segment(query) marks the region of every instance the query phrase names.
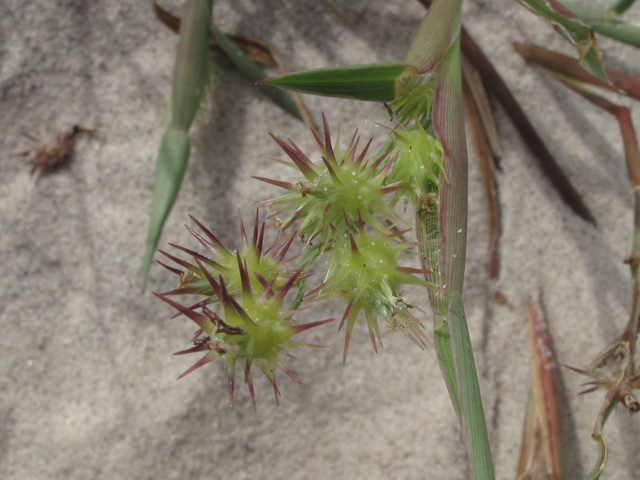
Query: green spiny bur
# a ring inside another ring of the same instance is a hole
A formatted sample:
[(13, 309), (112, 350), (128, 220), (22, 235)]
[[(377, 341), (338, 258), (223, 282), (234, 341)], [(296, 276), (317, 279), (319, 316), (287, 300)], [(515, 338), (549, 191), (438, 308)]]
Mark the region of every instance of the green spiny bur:
[[(425, 273), (421, 270), (397, 266), (399, 254), (408, 248), (407, 244), (396, 242), (390, 236), (377, 232), (369, 236), (365, 234), (362, 222), (357, 236), (349, 233), (337, 237), (332, 252), (332, 258), (321, 294), (321, 298), (341, 298), (348, 305), (339, 328), (347, 325), (343, 360), (345, 361), (352, 332), (358, 314), (363, 311), (365, 315), (374, 349), (377, 351), (377, 344), (381, 339), (377, 318), (380, 314), (388, 323), (402, 325), (404, 320), (416, 318), (407, 313), (407, 303), (402, 292), (402, 285), (412, 284), (428, 286), (426, 282), (414, 276), (413, 273)], [(399, 327), (398, 330), (408, 332), (410, 337), (416, 332), (411, 329), (404, 329)]]
[[(195, 261), (195, 265), (165, 253), (168, 257), (188, 270), (182, 271), (163, 264), (166, 268), (180, 276), (179, 289), (157, 296), (197, 324), (199, 329), (193, 340), (194, 346), (177, 354), (208, 352), (200, 360), (180, 376), (180, 378), (223, 356), (229, 372), (230, 405), (233, 406), (235, 367), (239, 363), (244, 370), (244, 381), (248, 386), (255, 411), (256, 403), (251, 371), (253, 365), (257, 366), (267, 377), (272, 384), (277, 402), (280, 394), (275, 381), (275, 371), (280, 369), (302, 386), (302, 382), (282, 363), (281, 357), (291, 349), (307, 345), (292, 339), (297, 334), (332, 320), (326, 320), (299, 325), (292, 319), (295, 309), (284, 307), (285, 298), (293, 287), (301, 282), (305, 266), (294, 272), (285, 271), (280, 265), (292, 241), (279, 246), (277, 242), (262, 256), (264, 224), (258, 235), (258, 220), (257, 216), (252, 242), (248, 242), (242, 221), (241, 228), (243, 240), (243, 249), (232, 254), (209, 230), (196, 221), (208, 240), (189, 229), (220, 263), (191, 250), (176, 246), (180, 250), (191, 255)], [(177, 294), (191, 294), (206, 295), (206, 299), (190, 307), (186, 307), (168, 298)], [(210, 304), (218, 305), (215, 309), (209, 309)], [(228, 285), (225, 278), (232, 282)]]
[(421, 123), (425, 126), (431, 122), (431, 116), (435, 92), (434, 80), (430, 79), (424, 84), (424, 76), (420, 75), (410, 77), (406, 77), (403, 84), (404, 88), (401, 94), (392, 102), (388, 105), (393, 117), (400, 125), (407, 126), (414, 122)]
[[(193, 217), (191, 217), (204, 234), (204, 236), (187, 226), (188, 231), (208, 250), (209, 258), (184, 247), (173, 244), (171, 246), (200, 260), (200, 262), (208, 267), (207, 271), (215, 277), (221, 275), (229, 289), (240, 288), (242, 277), (240, 265), (252, 273), (249, 281), (253, 289), (265, 289), (267, 285), (272, 284), (272, 288), (277, 290), (283, 286), (292, 273), (286, 269), (282, 267), (282, 262), (295, 238), (295, 234), (280, 244), (277, 242), (267, 250), (264, 245), (265, 223), (260, 227), (258, 219), (257, 211), (252, 241), (248, 240), (241, 217), (242, 248), (237, 251), (233, 251), (218, 240), (216, 236)], [(182, 274), (177, 288), (171, 294), (196, 294), (214, 297), (214, 292), (204, 273), (199, 266), (188, 263), (160, 249), (159, 252), (188, 270)]]
[(258, 177), (253, 178), (287, 189), (293, 192), (261, 203), (275, 210), (275, 215), (284, 217), (281, 221), (284, 230), (297, 221), (302, 221), (298, 232), (311, 240), (320, 234), (320, 242), (325, 245), (332, 240), (332, 227), (338, 231), (345, 231), (345, 221), (357, 222), (359, 218), (369, 225), (384, 233), (391, 233), (382, 222), (387, 221), (394, 223), (402, 221), (395, 213), (385, 199), (387, 195), (404, 187), (398, 184), (389, 184), (387, 176), (393, 165), (394, 159), (389, 159), (389, 152), (384, 153), (375, 159), (365, 160), (370, 143), (356, 157), (359, 140), (356, 132), (345, 152), (336, 154), (331, 144), (329, 129), (325, 119), (325, 140), (315, 137), (323, 153), (322, 165), (316, 165), (292, 142), (288, 144), (274, 136), (274, 139), (293, 161), (290, 165), (300, 171), (305, 177), (296, 182), (286, 182)]
[(413, 206), (419, 204), (419, 199), (422, 192), (429, 191), (437, 191), (440, 175), (445, 174), (442, 157), (442, 147), (439, 141), (428, 134), (423, 127), (421, 123), (417, 122), (416, 126), (402, 130), (390, 129), (391, 133), (396, 139), (394, 146), (397, 152), (396, 159), (388, 176), (388, 181), (401, 184), (406, 188), (396, 194), (393, 204), (397, 201), (401, 193), (407, 193), (412, 201)]

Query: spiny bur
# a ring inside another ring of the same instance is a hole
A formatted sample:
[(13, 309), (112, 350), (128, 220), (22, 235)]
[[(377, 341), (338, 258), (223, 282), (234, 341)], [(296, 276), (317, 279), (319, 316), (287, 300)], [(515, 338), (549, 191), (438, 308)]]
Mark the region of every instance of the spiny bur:
[[(274, 290), (281, 288), (293, 272), (285, 268), (285, 257), (296, 237), (295, 233), (279, 243), (277, 238), (273, 246), (267, 249), (264, 244), (265, 224), (259, 225), (258, 210), (256, 215), (252, 240), (248, 240), (242, 216), (240, 216), (240, 231), (242, 239), (242, 248), (235, 252), (229, 245), (225, 245), (208, 229), (192, 216), (189, 216), (202, 232), (204, 236), (197, 232), (189, 226), (185, 225), (187, 229), (209, 253), (209, 257), (205, 256), (185, 247), (170, 243), (171, 246), (197, 259), (207, 267), (209, 273), (215, 276), (222, 275), (226, 284), (230, 289), (239, 288), (241, 284), (241, 270), (239, 265), (243, 264), (246, 270), (252, 272), (250, 283), (255, 288), (259, 286), (264, 287), (274, 281)], [(177, 288), (166, 295), (191, 294), (205, 295), (215, 298), (214, 292), (203, 271), (198, 265), (181, 259), (162, 250), (158, 250), (163, 255), (183, 267), (185, 271), (172, 268), (161, 262), (157, 262), (181, 277)]]
[[(177, 290), (155, 295), (193, 321), (199, 328), (193, 339), (193, 347), (175, 354), (180, 355), (189, 353), (206, 352), (203, 357), (179, 377), (180, 378), (219, 358), (223, 358), (228, 370), (230, 401), (231, 408), (234, 402), (235, 370), (238, 365), (244, 373), (244, 381), (248, 386), (254, 409), (257, 411), (252, 375), (252, 366), (260, 369), (272, 384), (277, 404), (280, 394), (276, 382), (276, 370), (282, 371), (303, 387), (303, 383), (283, 364), (282, 357), (288, 355), (291, 349), (310, 345), (294, 340), (294, 336), (309, 329), (329, 322), (333, 319), (300, 324), (291, 318), (299, 311), (284, 306), (285, 298), (289, 292), (303, 277), (304, 266), (296, 271), (283, 276), (279, 266), (286, 253), (287, 245), (277, 247), (277, 243), (266, 252), (269, 256), (268, 269), (260, 261), (265, 257), (260, 255), (264, 236), (264, 227), (258, 232), (256, 220), (253, 242), (248, 242), (242, 225), (243, 239), (243, 250), (234, 252), (223, 246), (208, 229), (197, 223), (212, 243), (192, 232), (207, 247), (214, 257), (225, 262), (219, 263), (195, 252), (179, 248), (193, 256), (194, 265), (172, 256), (167, 255), (194, 276)], [(190, 307), (184, 306), (169, 298), (177, 293), (190, 293), (201, 294), (211, 290), (212, 295)], [(186, 273), (165, 265), (170, 270), (179, 275), (182, 283)], [(202, 277), (207, 284), (193, 287), (194, 282)], [(226, 279), (237, 283), (232, 286)], [(216, 308), (209, 308), (212, 303)], [(231, 260), (235, 263), (232, 269)]]
[(416, 126), (402, 130), (388, 128), (389, 132), (394, 138), (392, 149), (396, 159), (388, 176), (388, 181), (397, 184), (403, 185), (404, 189), (397, 191), (391, 203), (395, 205), (402, 195), (414, 205), (418, 203), (418, 198), (426, 192), (438, 191), (439, 178), (441, 174), (446, 174), (444, 168), (442, 147), (439, 141), (428, 134), (422, 125), (418, 122)]
[(389, 184), (387, 177), (394, 163), (394, 158), (389, 158), (389, 152), (381, 154), (375, 159), (365, 159), (371, 140), (357, 156), (359, 140), (356, 132), (344, 153), (336, 153), (332, 145), (328, 124), (323, 116), (324, 124), (324, 141), (315, 136), (317, 142), (322, 152), (322, 165), (315, 165), (291, 140), (287, 143), (272, 135), (274, 139), (294, 163), (283, 162), (302, 173), (303, 178), (294, 182), (287, 182), (259, 177), (254, 178), (293, 192), (261, 203), (273, 211), (274, 216), (286, 216), (281, 221), (282, 229), (286, 230), (297, 221), (302, 222), (298, 230), (305, 238), (312, 239), (319, 236), (320, 243), (326, 246), (333, 240), (332, 227), (341, 232), (345, 230), (345, 218), (355, 224), (360, 216), (365, 223), (386, 234), (391, 233), (382, 222), (387, 221), (392, 223), (403, 222), (385, 200), (385, 196), (404, 187), (399, 184)]
[[(402, 293), (402, 286), (410, 284), (428, 286), (430, 285), (413, 274), (424, 274), (425, 270), (398, 266), (399, 255), (408, 249), (410, 245), (396, 240), (403, 232), (387, 235), (377, 231), (370, 235), (365, 234), (364, 223), (360, 220), (358, 234), (348, 233), (342, 236), (336, 236), (334, 247), (330, 253), (332, 256), (324, 284), (317, 291), (319, 298), (341, 298), (347, 305), (339, 329), (346, 325), (346, 334), (343, 360), (345, 362), (353, 328), (358, 314), (363, 310), (374, 349), (377, 353), (377, 343), (382, 343), (378, 322), (378, 314), (392, 326), (391, 330), (403, 332), (418, 344), (424, 346), (425, 337), (416, 318), (408, 312), (409, 304)], [(345, 223), (349, 226), (349, 221), (345, 217)], [(414, 323), (417, 328), (408, 325)]]

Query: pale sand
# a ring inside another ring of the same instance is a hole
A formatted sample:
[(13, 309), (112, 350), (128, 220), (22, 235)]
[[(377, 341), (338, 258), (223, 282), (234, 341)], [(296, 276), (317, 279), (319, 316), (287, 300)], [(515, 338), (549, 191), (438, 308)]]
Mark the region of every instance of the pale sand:
[[(391, 337), (378, 355), (373, 352), (363, 323), (357, 326), (346, 366), (341, 364), (343, 336), (333, 324), (304, 335), (308, 342), (334, 345), (332, 349), (300, 351), (292, 367), (309, 388), (304, 390), (282, 375), (280, 408), (276, 407), (269, 384), (257, 375), (258, 416), (239, 377), (236, 410), (227, 407), (226, 377), (222, 364), (210, 365), (178, 382), (174, 379), (197, 359), (170, 355), (188, 346), (194, 327), (185, 320), (168, 320), (173, 311), (151, 295), (140, 295), (139, 276), (150, 207), (155, 159), (165, 122), (176, 37), (156, 22), (146, 1), (61, 2), (4, 0), (0, 5), (0, 392), (0, 478), (24, 480), (65, 479), (438, 479), (469, 478), (465, 450), (433, 350), (422, 352), (402, 337)], [(561, 202), (499, 108), (495, 108), (504, 150), (499, 184), (504, 224), (501, 288), (512, 306), (496, 306), (492, 323), (484, 328), (487, 228), (486, 202), (471, 147), (469, 240), (465, 303), (478, 363), (498, 480), (514, 478), (531, 371), (524, 296), (541, 288), (560, 363), (583, 367), (625, 326), (630, 304), (629, 273), (622, 261), (631, 251), (632, 203), (617, 123), (521, 60), (510, 43), (525, 38), (574, 55), (572, 49), (554, 31), (514, 2), (465, 2), (465, 25), (495, 63), (598, 221), (597, 229), (578, 218)], [(179, 199), (166, 226), (162, 241), (197, 247), (182, 225), (192, 213), (223, 238), (238, 242), (236, 208), (251, 216), (252, 203), (279, 192), (251, 179), (251, 175), (283, 177), (291, 173), (266, 158), (283, 156), (266, 132), (292, 138), (307, 152), (315, 149), (307, 129), (271, 103), (223, 59), (214, 82), (212, 104), (192, 130), (194, 149)], [(217, 21), (223, 30), (255, 36), (271, 44), (291, 70), (330, 65), (402, 60), (424, 12), (416, 2), (383, 0), (340, 2), (360, 28), (354, 34), (332, 17), (319, 2), (243, 0), (216, 4)], [(76, 123), (100, 129), (97, 137), (81, 137), (72, 170), (33, 182), (25, 159), (11, 155), (30, 146), (20, 133), (46, 126), (62, 130)], [(590, 434), (603, 393), (576, 397), (582, 378), (564, 369), (569, 478), (582, 478), (597, 456)], [(620, 410), (605, 427), (610, 449), (607, 479), (640, 479), (639, 422)], [(383, 141), (384, 132), (353, 121), (385, 118), (369, 104), (309, 97), (307, 104), (318, 120), (322, 111), (345, 137), (357, 127)], [(640, 74), (639, 51), (602, 40), (607, 63)], [(155, 265), (150, 274), (148, 291), (166, 291), (174, 286), (174, 276)], [(342, 306), (309, 314), (309, 320), (342, 315)]]

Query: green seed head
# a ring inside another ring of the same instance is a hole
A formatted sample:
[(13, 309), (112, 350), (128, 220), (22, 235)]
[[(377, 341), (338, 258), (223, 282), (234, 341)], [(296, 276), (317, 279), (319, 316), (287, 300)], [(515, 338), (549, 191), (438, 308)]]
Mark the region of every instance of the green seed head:
[(420, 123), (426, 126), (430, 123), (432, 109), (435, 96), (435, 83), (432, 78), (426, 83), (422, 84), (424, 77), (420, 75), (406, 77), (404, 81), (404, 88), (400, 89), (398, 97), (388, 105), (394, 119), (401, 125), (407, 126), (415, 120)]
[[(205, 266), (208, 272), (215, 277), (221, 275), (229, 289), (240, 288), (242, 281), (240, 265), (247, 271), (253, 273), (248, 280), (253, 288), (263, 292), (265, 287), (273, 282), (273, 288), (277, 290), (284, 284), (292, 273), (283, 268), (282, 263), (296, 235), (293, 235), (282, 243), (275, 242), (273, 246), (267, 249), (264, 245), (265, 224), (259, 225), (257, 211), (252, 240), (248, 240), (241, 217), (242, 249), (234, 251), (220, 242), (217, 237), (193, 217), (192, 219), (204, 234), (204, 236), (187, 226), (187, 228), (208, 251), (208, 258), (191, 250), (174, 244), (169, 244), (199, 260)], [(181, 276), (178, 287), (173, 293), (196, 294), (215, 297), (214, 292), (204, 273), (199, 266), (186, 262), (161, 250), (160, 252), (175, 262), (186, 268), (185, 272), (168, 268)]]
[(406, 310), (407, 306), (402, 290), (403, 285), (410, 284), (426, 285), (426, 283), (412, 274), (417, 273), (425, 273), (421, 270), (398, 266), (398, 256), (409, 247), (379, 232), (367, 236), (361, 227), (358, 235), (348, 234), (336, 240), (332, 253), (333, 257), (330, 264), (325, 285), (320, 294), (322, 298), (342, 298), (347, 305), (340, 327), (347, 323), (347, 331), (344, 355), (345, 360), (353, 327), (358, 314), (363, 310), (368, 325), (373, 345), (377, 352), (376, 342), (381, 340), (377, 319), (379, 314), (391, 325), (399, 310)]
[(275, 214), (282, 217), (283, 231), (298, 220), (302, 223), (298, 232), (308, 238), (314, 238), (319, 235), (321, 243), (326, 244), (333, 241), (333, 231), (347, 233), (346, 220), (354, 224), (360, 220), (382, 232), (390, 233), (381, 221), (387, 220), (393, 223), (401, 221), (385, 200), (385, 196), (403, 187), (392, 183), (386, 178), (394, 163), (394, 159), (389, 159), (389, 152), (381, 154), (375, 159), (365, 160), (366, 153), (371, 142), (357, 155), (359, 140), (355, 134), (344, 153), (336, 153), (332, 147), (328, 126), (325, 119), (325, 142), (316, 137), (323, 154), (321, 166), (312, 163), (292, 141), (290, 145), (275, 137), (273, 137), (293, 161), (292, 165), (305, 176), (298, 181), (291, 183), (255, 177), (261, 180), (288, 189), (291, 193), (262, 203), (275, 210)]
[(400, 131), (389, 129), (396, 139), (393, 147), (398, 154), (388, 177), (388, 181), (401, 184), (406, 188), (396, 193), (395, 202), (402, 193), (408, 193), (415, 205), (421, 192), (432, 192), (438, 190), (440, 174), (445, 174), (442, 157), (442, 147), (439, 141), (427, 134), (420, 122), (414, 127)]
[[(283, 306), (285, 298), (291, 289), (300, 282), (303, 275), (304, 266), (295, 272), (285, 272), (280, 264), (286, 253), (291, 241), (278, 248), (277, 244), (261, 256), (264, 226), (258, 235), (255, 230), (253, 241), (249, 244), (242, 225), (244, 248), (234, 254), (220, 243), (214, 235), (196, 221), (211, 243), (192, 231), (220, 263), (194, 252), (179, 247), (194, 257), (195, 266), (165, 253), (180, 265), (188, 269), (189, 274), (165, 265), (169, 270), (180, 275), (182, 286), (176, 290), (157, 296), (178, 310), (178, 315), (184, 315), (195, 322), (199, 328), (193, 341), (195, 346), (176, 354), (206, 352), (205, 356), (183, 374), (179, 378), (220, 357), (224, 358), (229, 374), (230, 405), (233, 406), (235, 367), (239, 364), (243, 369), (254, 407), (256, 410), (255, 396), (251, 374), (252, 365), (257, 366), (272, 383), (277, 401), (279, 393), (275, 380), (275, 370), (281, 370), (302, 385), (292, 372), (285, 367), (280, 358), (291, 349), (307, 345), (291, 339), (296, 335), (308, 329), (332, 321), (326, 320), (299, 325), (292, 318), (296, 311)], [(190, 307), (185, 307), (170, 299), (171, 295), (193, 293), (206, 296), (204, 300)]]

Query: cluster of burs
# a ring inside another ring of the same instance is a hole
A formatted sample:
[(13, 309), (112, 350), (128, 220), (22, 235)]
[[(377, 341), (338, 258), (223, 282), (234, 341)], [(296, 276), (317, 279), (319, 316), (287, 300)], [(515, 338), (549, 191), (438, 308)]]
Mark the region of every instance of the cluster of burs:
[[(277, 402), (280, 394), (274, 378), (279, 369), (301, 384), (282, 361), (291, 349), (309, 345), (293, 339), (297, 334), (332, 320), (298, 323), (295, 316), (299, 309), (325, 300), (338, 299), (347, 305), (338, 328), (346, 327), (344, 354), (345, 361), (355, 321), (360, 317), (366, 321), (374, 350), (381, 344), (380, 317), (387, 323), (386, 331), (401, 332), (423, 348), (426, 340), (421, 322), (411, 312), (413, 306), (402, 289), (409, 284), (438, 288), (425, 280), (429, 272), (421, 268), (400, 266), (400, 260), (416, 248), (417, 242), (404, 240), (413, 230), (395, 211), (402, 208), (424, 206), (424, 191), (437, 196), (439, 180), (443, 172), (441, 144), (429, 132), (429, 122), (397, 122), (394, 129), (388, 128), (390, 141), (375, 154), (370, 154), (371, 140), (363, 146), (356, 132), (344, 151), (332, 143), (328, 125), (324, 118), (324, 139), (313, 133), (321, 151), (321, 162), (313, 162), (291, 140), (287, 142), (272, 136), (290, 160), (280, 162), (296, 170), (301, 177), (293, 181), (255, 178), (286, 190), (283, 196), (260, 202), (279, 233), (271, 246), (264, 245), (265, 229), (257, 211), (253, 233), (248, 235), (240, 218), (242, 246), (238, 251), (224, 244), (209, 230), (192, 217), (201, 233), (187, 227), (206, 251), (206, 255), (175, 245), (171, 245), (192, 257), (189, 262), (165, 252), (161, 252), (185, 270), (162, 264), (179, 276), (178, 288), (158, 296), (198, 325), (192, 347), (179, 353), (205, 352), (204, 356), (182, 376), (220, 357), (224, 358), (229, 374), (230, 404), (233, 405), (235, 370), (241, 368), (255, 408), (255, 396), (251, 374), (254, 366), (260, 369), (272, 384)], [(204, 296), (204, 300), (187, 307), (177, 303), (170, 297), (185, 294)], [(289, 259), (290, 248), (294, 241), (302, 242), (302, 254)]]

